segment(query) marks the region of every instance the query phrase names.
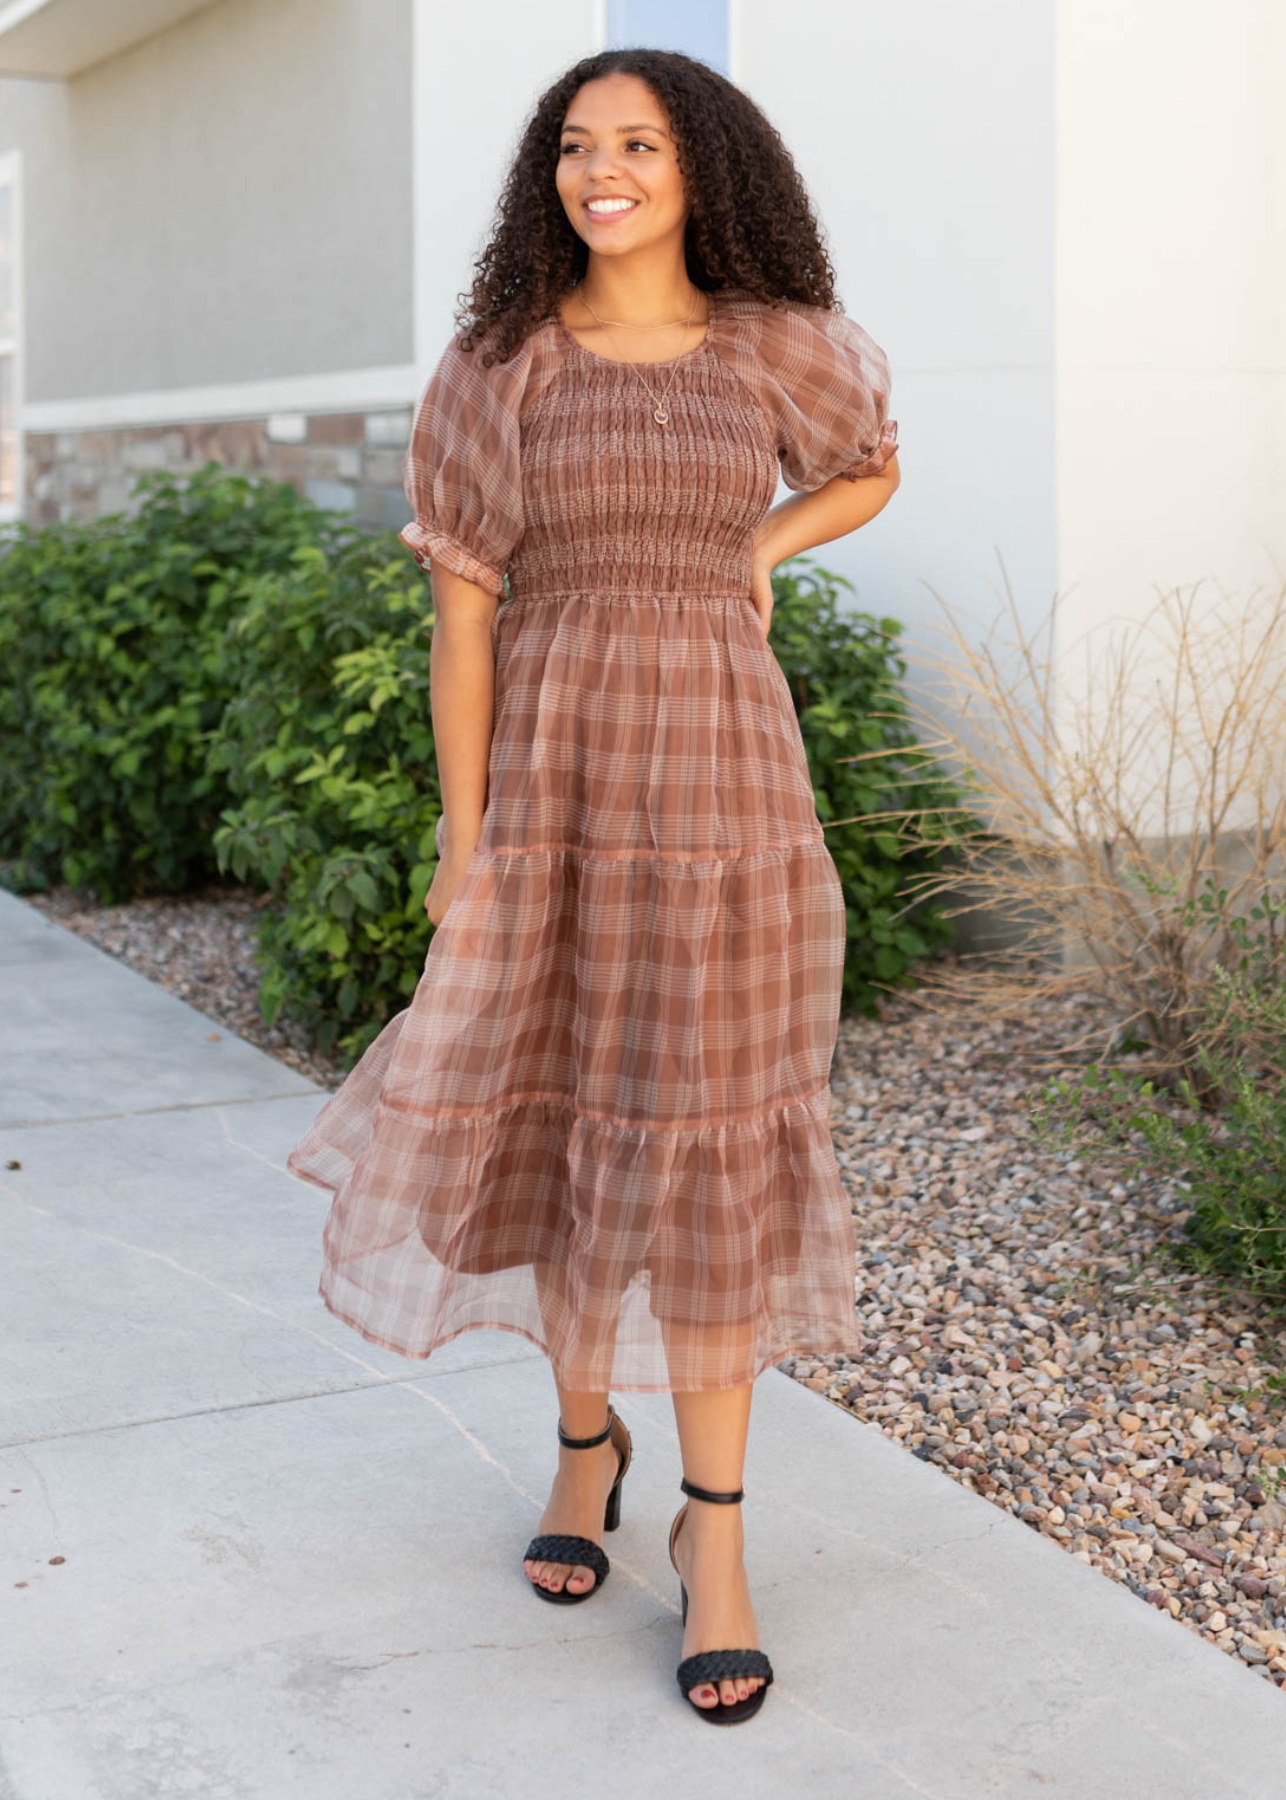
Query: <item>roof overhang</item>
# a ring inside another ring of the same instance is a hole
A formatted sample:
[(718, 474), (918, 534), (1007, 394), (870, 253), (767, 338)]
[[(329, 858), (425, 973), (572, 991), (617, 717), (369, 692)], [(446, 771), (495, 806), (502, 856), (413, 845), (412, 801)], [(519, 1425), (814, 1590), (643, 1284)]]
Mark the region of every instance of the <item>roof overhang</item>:
[(184, 17), (212, 4), (211, 0), (71, 0), (0, 0), (0, 77), (68, 78), (172, 25)]

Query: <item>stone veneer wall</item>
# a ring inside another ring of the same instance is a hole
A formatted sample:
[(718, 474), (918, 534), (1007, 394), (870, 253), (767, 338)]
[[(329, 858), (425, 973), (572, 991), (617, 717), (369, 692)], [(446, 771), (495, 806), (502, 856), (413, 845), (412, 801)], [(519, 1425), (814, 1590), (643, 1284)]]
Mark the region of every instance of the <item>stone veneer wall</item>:
[(398, 529), (411, 517), (402, 485), (403, 462), (412, 424), (410, 405), (373, 412), (285, 413), (256, 418), (156, 424), (26, 435), (26, 490), (23, 517), (34, 526), (62, 520), (91, 518), (132, 509), (131, 492), (139, 472), (157, 467), (188, 474), (210, 459), (235, 469), (289, 482), (322, 507), (352, 513), (360, 525)]

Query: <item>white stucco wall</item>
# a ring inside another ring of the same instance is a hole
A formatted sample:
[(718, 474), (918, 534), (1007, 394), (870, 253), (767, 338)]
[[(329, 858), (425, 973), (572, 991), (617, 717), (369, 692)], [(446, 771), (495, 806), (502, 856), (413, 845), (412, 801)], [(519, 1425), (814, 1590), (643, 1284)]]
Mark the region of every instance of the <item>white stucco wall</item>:
[[(1058, 18), (1057, 345), (1056, 455), (1063, 657), (1059, 689), (1067, 734), (1076, 711), (1101, 716), (1105, 702), (1102, 650), (1113, 621), (1141, 621), (1163, 590), (1184, 589), (1194, 598), (1194, 617), (1216, 628), (1215, 651), (1202, 661), (1201, 703), (1214, 715), (1230, 690), (1219, 656), (1230, 648), (1232, 619), (1256, 590), (1265, 603), (1286, 577), (1286, 13), (1277, 0), (1063, 0)], [(1156, 743), (1138, 748), (1137, 780), (1140, 792), (1159, 767)], [(1164, 828), (1157, 801), (1144, 812), (1150, 830)]]
[(905, 621), (912, 693), (931, 707), (933, 677), (919, 658), (944, 651), (939, 593), (957, 614), (989, 623), (999, 606), (1006, 570), (1021, 619), (1031, 625), (1050, 605), (1057, 577), (1054, 356), (1055, 14), (1044, 0), (924, 0), (892, 7), (879, 0), (792, 0), (788, 18), (775, 0), (744, 0), (736, 9), (733, 74), (778, 125), (798, 162), (825, 228), (844, 306), (881, 342), (891, 361), (903, 483), (888, 508), (859, 532), (815, 554), (857, 583), (856, 606)]
[(487, 240), (500, 188), (522, 130), (541, 91), (569, 65), (600, 46), (601, 9), (596, 0), (544, 0), (536, 7), (519, 0), (495, 0), (484, 9), (489, 29), (480, 37), (478, 7), (444, 6), (437, 0), (412, 0), (415, 263), (415, 362), (425, 378), (450, 335), (457, 294), (471, 286), (473, 260)]

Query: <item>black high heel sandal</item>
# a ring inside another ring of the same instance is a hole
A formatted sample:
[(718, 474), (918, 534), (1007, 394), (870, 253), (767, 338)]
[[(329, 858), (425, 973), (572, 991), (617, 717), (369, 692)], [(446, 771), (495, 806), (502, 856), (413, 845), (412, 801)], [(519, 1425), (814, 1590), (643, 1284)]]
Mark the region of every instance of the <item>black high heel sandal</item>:
[[(579, 1603), (599, 1592), (610, 1570), (610, 1562), (604, 1550), (591, 1539), (577, 1534), (543, 1533), (533, 1537), (526, 1550), (524, 1560), (541, 1560), (586, 1566), (592, 1569), (596, 1578), (593, 1586), (580, 1592), (568, 1591), (565, 1583), (559, 1591), (544, 1588), (524, 1574), (524, 1579), (539, 1597), (552, 1603), (567, 1604)], [(604, 1532), (617, 1529), (620, 1521), (621, 1484), (632, 1457), (632, 1441), (627, 1427), (620, 1421), (626, 1442), (615, 1480), (607, 1498), (604, 1522)], [(619, 1416), (609, 1402), (608, 1424), (600, 1433), (582, 1438), (569, 1437), (558, 1420), (558, 1438), (563, 1447), (590, 1448), (607, 1441)]]
[[(747, 1719), (759, 1710), (774, 1677), (768, 1656), (756, 1647), (700, 1651), (680, 1661), (676, 1673), (679, 1686), (686, 1700), (698, 1714), (716, 1724), (730, 1724)], [(709, 1681), (717, 1692), (719, 1682), (739, 1678), (762, 1678), (762, 1685), (743, 1700), (727, 1703), (720, 1700), (713, 1706), (702, 1706), (691, 1697), (690, 1691)], [(738, 1503), (744, 1497), (744, 1487), (734, 1491), (714, 1491), (697, 1486), (684, 1477), (680, 1483), (681, 1489), (691, 1496), (712, 1503)], [(674, 1557), (674, 1546), (678, 1528), (687, 1511), (686, 1501), (671, 1524), (668, 1555), (677, 1575), (678, 1569)], [(680, 1575), (682, 1623), (686, 1624), (688, 1601), (686, 1588)]]

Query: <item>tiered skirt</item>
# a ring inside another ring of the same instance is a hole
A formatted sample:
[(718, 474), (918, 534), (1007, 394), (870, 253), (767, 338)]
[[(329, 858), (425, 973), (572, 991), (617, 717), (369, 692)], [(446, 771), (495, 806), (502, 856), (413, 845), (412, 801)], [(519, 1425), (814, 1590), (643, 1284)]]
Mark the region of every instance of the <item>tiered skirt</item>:
[(433, 934), (411, 1003), (390, 1019), (289, 1155), (290, 1172), (332, 1193), (318, 1290), (330, 1310), (370, 1341), (417, 1359), (470, 1328), (515, 1331), (540, 1347), (567, 1388), (682, 1391), (739, 1386), (791, 1352), (856, 1352), (853, 1222), (831, 1141), (829, 1073), (837, 1032), (845, 937), (843, 890), (817, 818), (800, 730), (786, 681), (746, 597), (619, 594), (509, 601), (495, 615), (496, 706), (483, 828), (448, 912)]

